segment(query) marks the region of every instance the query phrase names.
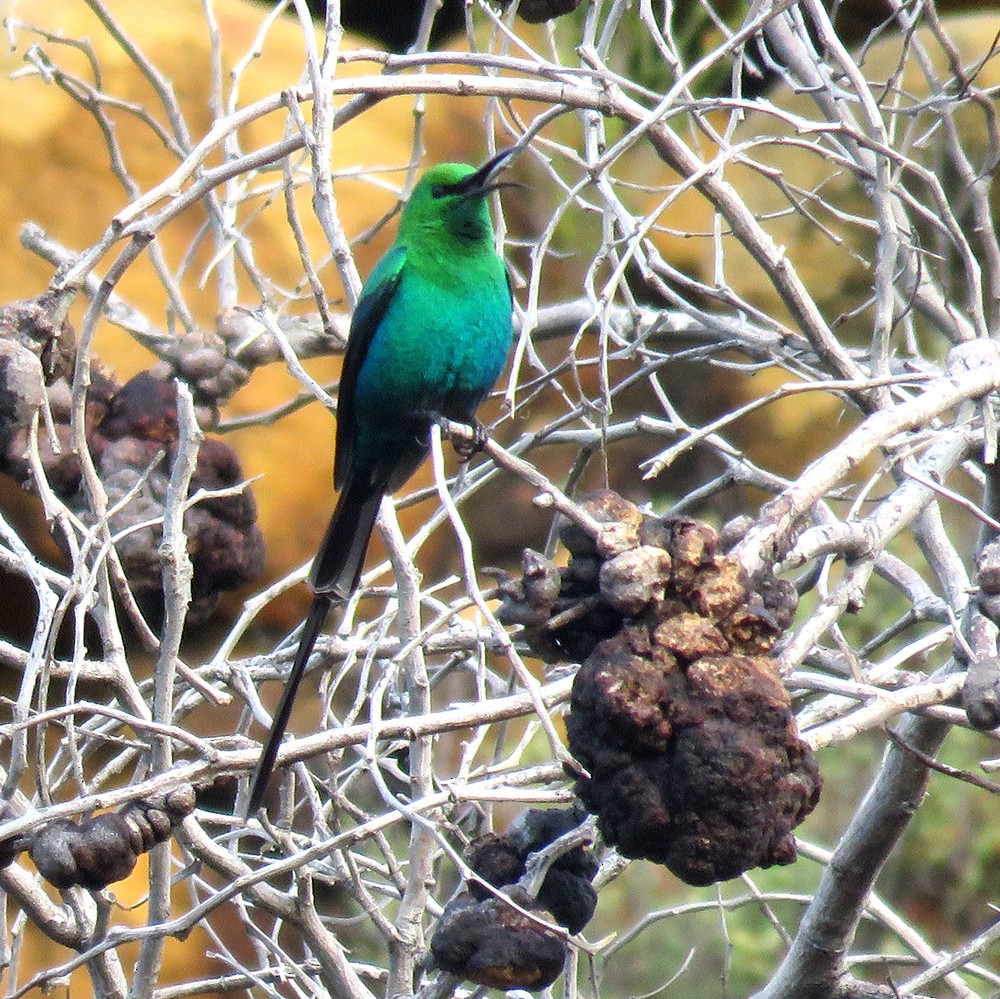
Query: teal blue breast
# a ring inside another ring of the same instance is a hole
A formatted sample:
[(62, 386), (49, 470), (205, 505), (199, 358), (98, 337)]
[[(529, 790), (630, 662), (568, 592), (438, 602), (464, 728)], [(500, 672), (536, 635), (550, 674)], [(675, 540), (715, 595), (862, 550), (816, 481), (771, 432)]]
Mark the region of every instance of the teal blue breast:
[(502, 372), (512, 343), (511, 300), (504, 273), (495, 269), (481, 281), (455, 280), (444, 286), (413, 271), (405, 274), (373, 339), (358, 375), (355, 414), (360, 434), (367, 425), (389, 432), (394, 422), (438, 412), (458, 420), (471, 419), (478, 404), (489, 393)]

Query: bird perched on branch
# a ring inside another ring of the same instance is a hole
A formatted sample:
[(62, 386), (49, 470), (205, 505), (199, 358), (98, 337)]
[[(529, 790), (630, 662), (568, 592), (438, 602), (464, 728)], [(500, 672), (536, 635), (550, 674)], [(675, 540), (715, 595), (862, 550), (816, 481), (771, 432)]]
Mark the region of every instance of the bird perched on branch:
[(506, 185), (496, 177), (514, 150), (505, 150), (478, 168), (448, 162), (431, 168), (421, 177), (403, 211), (396, 240), (374, 268), (361, 293), (351, 323), (338, 397), (334, 484), (341, 494), (309, 575), (314, 598), (303, 626), (297, 652), (252, 782), (248, 808), (250, 815), (260, 807), (305, 666), (331, 605), (348, 598), (356, 589), (382, 497), (401, 487), (428, 454), (430, 426), (437, 419), (474, 424), (476, 409), (492, 388), (505, 366), (512, 340), (512, 298), (504, 262), (497, 253), (487, 199), (490, 193)]

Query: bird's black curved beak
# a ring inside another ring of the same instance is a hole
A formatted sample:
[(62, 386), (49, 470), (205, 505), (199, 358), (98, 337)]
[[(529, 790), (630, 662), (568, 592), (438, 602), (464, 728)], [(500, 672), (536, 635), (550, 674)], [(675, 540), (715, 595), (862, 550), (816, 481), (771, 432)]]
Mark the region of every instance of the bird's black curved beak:
[(502, 150), (486, 162), (474, 172), (460, 182), (462, 190), (457, 192), (463, 197), (481, 196), (504, 187), (522, 187), (523, 185), (513, 181), (499, 181), (494, 179), (506, 166), (515, 153), (519, 151), (519, 147), (515, 145)]

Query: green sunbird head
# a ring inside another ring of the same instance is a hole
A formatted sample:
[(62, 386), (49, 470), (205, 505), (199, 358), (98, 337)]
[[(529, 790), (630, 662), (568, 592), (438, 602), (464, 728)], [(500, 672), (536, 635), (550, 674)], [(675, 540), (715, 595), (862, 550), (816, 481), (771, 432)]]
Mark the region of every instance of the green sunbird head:
[(487, 195), (505, 185), (494, 179), (515, 150), (506, 149), (478, 168), (458, 163), (443, 163), (428, 169), (416, 185), (404, 209), (400, 224), (400, 237), (407, 238), (435, 235), (443, 239), (457, 239), (464, 243), (491, 243), (493, 231), (487, 204)]

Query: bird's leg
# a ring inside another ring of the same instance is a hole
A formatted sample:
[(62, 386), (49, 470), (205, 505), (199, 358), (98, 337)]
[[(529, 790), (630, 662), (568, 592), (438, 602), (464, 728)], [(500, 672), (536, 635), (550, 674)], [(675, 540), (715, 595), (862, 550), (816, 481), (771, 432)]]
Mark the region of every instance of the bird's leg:
[(488, 436), (487, 430), (475, 415), (468, 422), (451, 420), (440, 414), (431, 414), (432, 421), (438, 425), (443, 435), (450, 439), (460, 461), (467, 462), (475, 455), (484, 449)]
[(464, 425), (471, 431), (471, 435), (464, 438), (452, 437), (452, 444), (461, 462), (466, 462), (485, 448), (488, 437), (487, 429), (478, 418), (473, 417), (469, 423)]

